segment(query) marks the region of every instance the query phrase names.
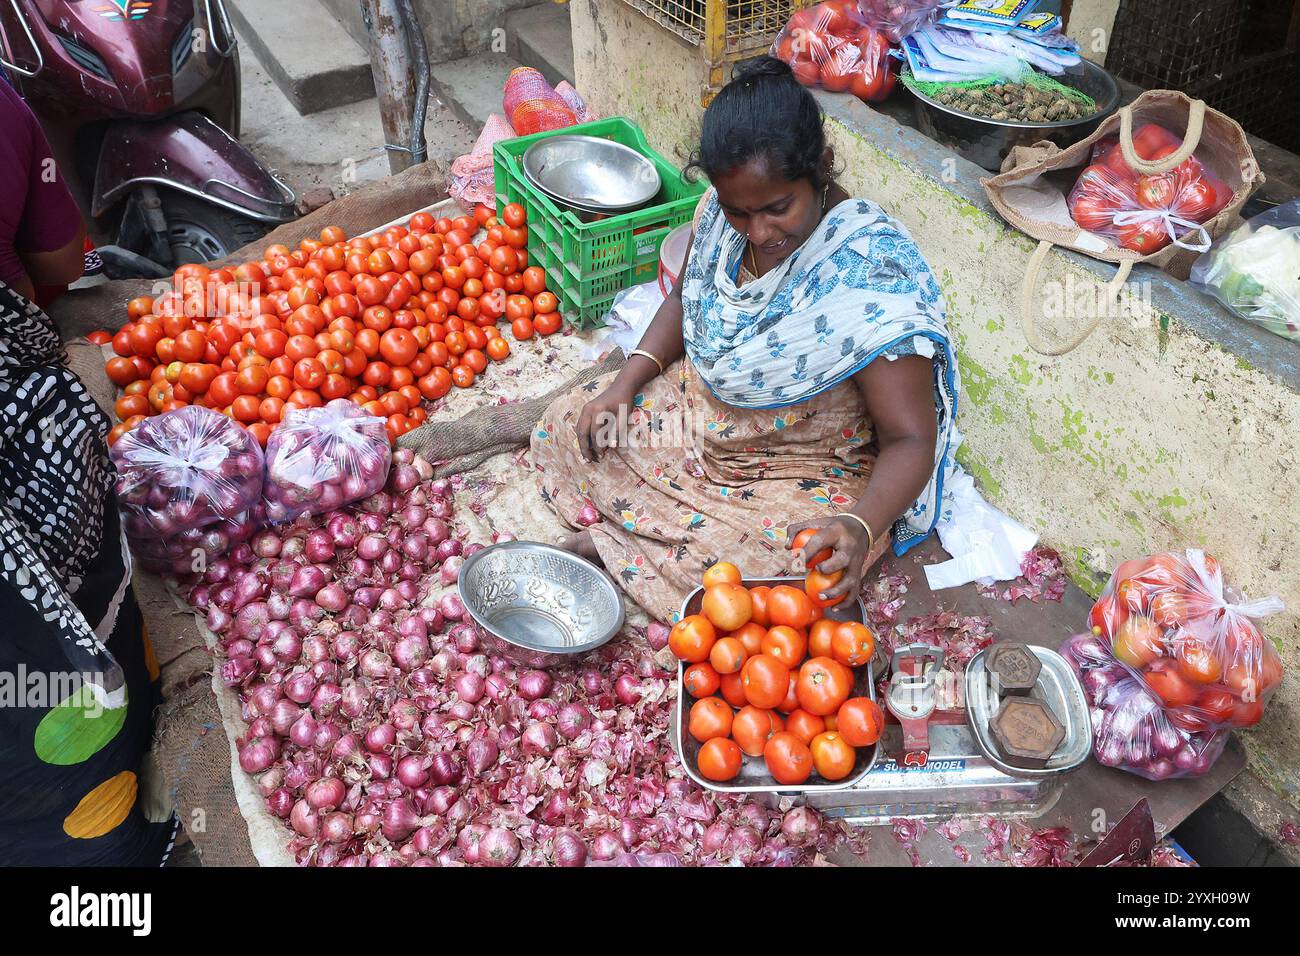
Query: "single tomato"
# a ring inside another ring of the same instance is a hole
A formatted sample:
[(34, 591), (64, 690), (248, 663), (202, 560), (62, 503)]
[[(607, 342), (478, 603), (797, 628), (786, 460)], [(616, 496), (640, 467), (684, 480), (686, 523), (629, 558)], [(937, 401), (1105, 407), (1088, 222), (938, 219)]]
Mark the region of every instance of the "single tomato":
[(752, 610), (752, 603), (748, 590), (739, 584), (721, 583), (708, 587), (705, 591), (701, 606), (702, 613), (720, 630), (726, 632), (737, 630), (749, 622)]
[(777, 659), (790, 668), (797, 667), (807, 652), (807, 639), (801, 631), (784, 625), (779, 625), (767, 631), (761, 643), (761, 652)]
[(744, 707), (749, 703), (744, 690), (742, 675), (739, 673), (733, 674), (721, 675), (719, 681), (719, 688), (723, 698), (734, 707)]
[(728, 674), (740, 672), (747, 658), (743, 643), (733, 637), (724, 637), (715, 641), (710, 651), (709, 660), (715, 670), (720, 674)]
[(842, 780), (852, 772), (855, 763), (856, 755), (854, 748), (847, 743), (839, 732), (828, 731), (816, 736), (808, 746), (812, 756), (814, 768), (820, 776), (829, 781)]
[(868, 697), (856, 697), (845, 701), (838, 710), (836, 716), (836, 724), (839, 733), (849, 745), (854, 747), (867, 746), (876, 743), (883, 731), (884, 719), (881, 708)]
[(766, 710), (747, 705), (736, 714), (732, 723), (731, 735), (746, 755), (756, 757), (762, 755), (769, 739), (784, 729), (781, 718), (771, 710)]
[(716, 631), (713, 624), (705, 617), (697, 614), (684, 617), (670, 630), (669, 647), (676, 657), (691, 663), (698, 663), (706, 660), (716, 640)]
[(697, 741), (703, 742), (716, 737), (728, 737), (732, 731), (733, 715), (731, 707), (719, 697), (710, 696), (698, 700), (693, 704), (689, 712), (688, 731)]
[(706, 779), (716, 782), (725, 782), (734, 778), (740, 771), (743, 761), (743, 756), (739, 746), (732, 740), (722, 737), (716, 737), (708, 740), (701, 746), (698, 757), (698, 765), (700, 773)]
[(741, 572), (735, 564), (723, 561), (718, 561), (708, 567), (705, 571), (702, 578), (702, 586), (707, 589), (717, 584), (726, 584), (739, 585), (742, 581)]
[(762, 709), (776, 709), (785, 699), (789, 688), (790, 669), (780, 661), (766, 654), (760, 654), (747, 660), (742, 668), (741, 677), (746, 699), (751, 704)]
[(763, 755), (768, 770), (777, 782), (784, 785), (797, 785), (806, 781), (811, 775), (813, 768), (812, 754), (810, 748), (789, 732), (781, 732), (773, 735), (766, 744)]
[(707, 697), (717, 692), (720, 686), (720, 674), (707, 662), (702, 662), (690, 665), (685, 671), (683, 677), (683, 683), (687, 691), (692, 697), (699, 699)]
[(1136, 615), (1128, 618), (1120, 628), (1113, 641), (1112, 650), (1118, 660), (1136, 669), (1142, 669), (1163, 655), (1162, 632), (1159, 626), (1151, 619), (1144, 616)]
[(823, 716), (836, 712), (848, 697), (852, 688), (852, 675), (849, 669), (831, 658), (819, 657), (807, 661), (799, 670), (797, 693), (801, 708), (815, 715)]
[(805, 592), (788, 585), (778, 585), (772, 589), (767, 601), (768, 615), (772, 625), (783, 625), (800, 629), (805, 629), (812, 623), (814, 610), (812, 602)]
[(832, 657), (840, 663), (852, 667), (858, 667), (868, 663), (874, 654), (876, 644), (873, 634), (863, 623), (849, 621), (841, 623), (835, 628), (832, 640)]

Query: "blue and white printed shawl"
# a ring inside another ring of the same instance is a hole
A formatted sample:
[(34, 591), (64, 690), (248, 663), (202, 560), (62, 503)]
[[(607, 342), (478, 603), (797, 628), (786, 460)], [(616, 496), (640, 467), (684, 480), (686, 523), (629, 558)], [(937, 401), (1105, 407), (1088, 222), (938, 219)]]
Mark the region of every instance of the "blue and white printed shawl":
[(747, 239), (728, 224), (713, 193), (696, 225), (695, 241), (683, 278), (684, 344), (694, 368), (721, 402), (744, 408), (777, 408), (802, 402), (849, 379), (879, 357), (919, 354), (932, 358), (935, 368), (935, 404), (939, 422), (934, 471), (921, 495), (894, 527), (894, 549), (899, 556), (926, 537), (941, 517), (944, 479), (960, 439), (954, 425), (959, 389), (955, 356), (943, 316), (939, 287), (911, 236), (875, 203), (855, 198), (840, 203), (827, 213), (812, 235), (792, 254), (765, 275), (738, 288), (736, 280)]

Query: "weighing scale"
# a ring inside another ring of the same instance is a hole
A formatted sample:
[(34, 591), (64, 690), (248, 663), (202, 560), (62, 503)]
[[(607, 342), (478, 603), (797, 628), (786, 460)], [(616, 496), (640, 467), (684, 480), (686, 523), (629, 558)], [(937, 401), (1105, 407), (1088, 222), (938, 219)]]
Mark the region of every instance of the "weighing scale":
[[(998, 818), (1032, 818), (1048, 812), (1063, 792), (1065, 774), (1012, 775), (997, 767), (980, 746), (969, 723), (967, 708), (939, 708), (939, 682), (952, 674), (943, 670), (944, 651), (922, 643), (897, 648), (888, 662), (891, 678), (884, 697), (887, 723), (878, 746), (882, 749), (871, 771), (849, 789), (800, 795), (800, 802), (828, 816), (854, 824), (871, 825), (887, 824), (898, 818), (946, 820), (956, 816), (992, 816)], [(770, 806), (778, 804), (781, 794), (764, 794)]]

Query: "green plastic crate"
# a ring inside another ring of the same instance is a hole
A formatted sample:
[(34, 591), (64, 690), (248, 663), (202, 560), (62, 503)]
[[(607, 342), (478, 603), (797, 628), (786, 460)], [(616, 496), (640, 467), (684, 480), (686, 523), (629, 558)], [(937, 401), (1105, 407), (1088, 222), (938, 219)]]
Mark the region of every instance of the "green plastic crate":
[[(649, 146), (640, 128), (625, 118), (615, 117), (498, 142), (493, 150), (498, 215), (507, 203), (519, 203), (527, 211), (529, 261), (546, 269), (549, 289), (559, 297), (561, 310), (577, 328), (599, 327), (619, 291), (657, 277), (659, 247), (670, 230), (690, 220), (707, 184), (684, 181), (680, 171)], [(635, 211), (589, 223), (583, 222), (573, 211), (559, 207), (525, 178), (521, 157), (533, 142), (553, 135), (583, 135), (603, 137), (634, 149), (654, 163), (660, 174), (662, 187), (652, 204)]]

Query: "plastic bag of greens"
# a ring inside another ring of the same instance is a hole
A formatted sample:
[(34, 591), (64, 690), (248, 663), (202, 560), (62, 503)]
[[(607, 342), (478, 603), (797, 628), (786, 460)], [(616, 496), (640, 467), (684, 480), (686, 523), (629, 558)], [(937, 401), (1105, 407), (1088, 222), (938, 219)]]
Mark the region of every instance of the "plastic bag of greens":
[(121, 437), (108, 451), (117, 473), (116, 489), (128, 537), (168, 539), (224, 521), (238, 521), (241, 514), (255, 505), (261, 496), (263, 453), (256, 439), (233, 420), (202, 406), (190, 405), (148, 419)]
[(292, 410), (272, 435), (267, 446), (264, 495), (267, 519), (277, 523), (294, 519), (300, 515), (324, 513), (369, 496), (382, 489), (387, 479), (392, 453), (383, 418), (367, 414), (349, 400), (334, 399), (322, 407)]
[(1257, 215), (1233, 232), (1217, 240), (1210, 250), (1196, 260), (1192, 267), (1190, 281), (1244, 318), (1282, 336), (1300, 341), (1300, 199), (1296, 199)]
[(1094, 742), (1094, 754), (1100, 763), (1154, 780), (1201, 775), (1208, 771), (1221, 754), (1226, 743), (1228, 731), (1188, 731), (1173, 722), (1158, 698), (1128, 668), (1112, 657), (1104, 638), (1093, 635), (1078, 635), (1066, 641), (1059, 650), (1080, 678), (1089, 705)]
[(1256, 621), (1283, 610), (1282, 602), (1274, 596), (1251, 602), (1225, 583), (1219, 561), (1201, 550), (1191, 549), (1178, 553), (1166, 552), (1120, 564), (1089, 615), (1094, 635), (1107, 642), (1113, 656), (1155, 695), (1173, 724), (1186, 731), (1206, 731), (1232, 727), (1251, 727), (1261, 719), (1266, 704), (1282, 680), (1283, 670), (1279, 653), (1261, 631)]

